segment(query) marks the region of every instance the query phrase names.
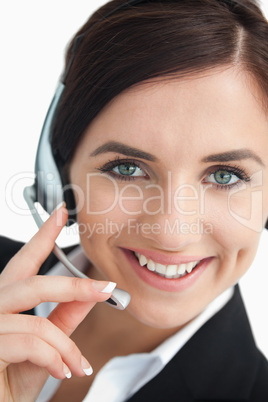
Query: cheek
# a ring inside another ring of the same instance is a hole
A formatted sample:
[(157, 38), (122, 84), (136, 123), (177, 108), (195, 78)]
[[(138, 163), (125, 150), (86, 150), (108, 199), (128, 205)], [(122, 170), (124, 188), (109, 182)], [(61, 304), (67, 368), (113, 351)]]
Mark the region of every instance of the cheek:
[(217, 245), (219, 245), (220, 251), (220, 255), (223, 254), (223, 258), (227, 260), (233, 258), (237, 258), (242, 253), (247, 253), (251, 254), (256, 252), (261, 232), (257, 232), (246, 226), (238, 220), (231, 216), (218, 216), (217, 223), (213, 225), (213, 238)]
[(259, 195), (252, 200), (252, 192), (247, 192), (240, 196), (231, 193), (225, 197), (215, 199), (219, 195), (215, 195), (207, 199), (207, 213), (206, 218), (211, 224), (213, 232), (211, 239), (217, 251), (224, 266), (224, 273), (227, 273), (237, 279), (245, 273), (250, 266), (255, 256), (263, 226), (262, 208), (260, 208), (261, 202)]
[(83, 205), (79, 210), (77, 214), (77, 218), (81, 242), (82, 246), (86, 252), (89, 258), (98, 259), (103, 257), (108, 258), (109, 250), (120, 237), (127, 235), (128, 231), (129, 220), (135, 218), (137, 213), (142, 209), (142, 204), (138, 193), (129, 188), (127, 189), (121, 185), (117, 185), (115, 181), (109, 178), (101, 177), (90, 177), (86, 185), (83, 185), (83, 190), (87, 196)]
[(84, 192), (86, 195), (85, 200), (84, 211), (88, 214), (89, 218), (97, 216), (100, 218), (112, 212), (116, 206), (118, 201), (118, 192), (119, 192), (117, 184), (113, 179), (107, 176), (101, 176), (98, 174), (88, 174), (84, 186)]
[(251, 182), (240, 189), (235, 189), (230, 192), (228, 206), (228, 210), (229, 214), (247, 230), (248, 229), (258, 233), (262, 231), (266, 222), (268, 214), (268, 178), (265, 170), (261, 170), (251, 175)]
[(220, 189), (218, 193), (212, 191), (206, 195), (205, 212), (208, 218), (214, 222), (213, 226), (216, 228), (220, 227), (225, 232), (229, 232), (231, 236), (230, 236), (234, 242), (237, 235), (239, 239), (241, 238), (246, 238), (254, 233), (259, 233), (262, 231), (265, 220), (265, 212), (263, 206), (265, 204), (263, 187), (250, 188), (249, 185), (244, 185), (239, 188), (234, 188), (228, 191), (224, 192)]
[(241, 196), (234, 194), (231, 198), (230, 196), (228, 207), (229, 223), (235, 228), (240, 226), (236, 224), (240, 224), (241, 230), (244, 236), (246, 236), (247, 232), (250, 231), (258, 233), (262, 231), (264, 223), (263, 196), (263, 193), (260, 189), (259, 191), (250, 192), (243, 196), (242, 194)]
[(144, 195), (143, 191), (140, 186), (134, 184), (122, 183), (117, 181), (111, 177), (106, 175), (94, 174), (87, 174), (87, 176), (81, 187), (84, 195), (83, 200), (83, 206), (80, 202), (81, 208), (79, 209), (88, 214), (90, 220), (96, 216), (101, 220), (105, 217), (117, 217), (121, 214), (122, 219), (125, 220), (124, 216), (134, 216), (140, 213), (143, 209)]

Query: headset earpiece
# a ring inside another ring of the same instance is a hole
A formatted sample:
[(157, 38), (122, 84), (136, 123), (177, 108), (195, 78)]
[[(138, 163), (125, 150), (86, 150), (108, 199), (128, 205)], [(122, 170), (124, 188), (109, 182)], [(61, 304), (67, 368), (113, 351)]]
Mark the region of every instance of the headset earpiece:
[(36, 177), (35, 181), (36, 197), (36, 201), (40, 203), (45, 210), (50, 214), (60, 202), (65, 201), (67, 208), (70, 213), (69, 219), (67, 225), (69, 225), (75, 222), (75, 204), (73, 195), (69, 185), (67, 187), (60, 174), (53, 155), (50, 142), (51, 128), (55, 114), (58, 105), (65, 87), (63, 83), (60, 83), (57, 89), (50, 106), (42, 129), (41, 136), (39, 141), (35, 165), (35, 171)]

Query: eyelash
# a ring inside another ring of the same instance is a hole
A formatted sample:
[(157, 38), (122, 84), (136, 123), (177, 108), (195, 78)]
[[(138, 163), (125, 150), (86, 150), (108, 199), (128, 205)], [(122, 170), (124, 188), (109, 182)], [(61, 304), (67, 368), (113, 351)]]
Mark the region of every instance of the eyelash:
[[(210, 182), (206, 182), (212, 184), (212, 186), (218, 190), (227, 190), (239, 185), (243, 182), (246, 183), (251, 181), (250, 176), (244, 170), (237, 166), (225, 165), (218, 165), (210, 168), (206, 173), (206, 178), (216, 173), (221, 170), (225, 171), (238, 177), (239, 181), (231, 184), (225, 184), (223, 185)], [(148, 176), (145, 172), (144, 176), (121, 175), (113, 171), (114, 168), (124, 164), (128, 164), (140, 169), (143, 170), (139, 161), (126, 158), (127, 159), (121, 159), (118, 157), (115, 159), (110, 161), (101, 167), (97, 169), (102, 173), (107, 173), (116, 179), (122, 181), (130, 181), (135, 180), (138, 178), (143, 178), (147, 180)]]
[(144, 170), (141, 166), (141, 165), (138, 161), (130, 159), (121, 159), (118, 157), (114, 160), (112, 160), (107, 163), (101, 167), (96, 170), (98, 170), (102, 173), (108, 173), (113, 177), (121, 181), (130, 181), (135, 180), (138, 178), (148, 178), (148, 176), (145, 172), (145, 176), (141, 176), (121, 175), (117, 173), (112, 171), (114, 168), (124, 164), (134, 165), (133, 166), (142, 170)]
[(214, 174), (214, 175), (219, 171), (224, 171), (234, 175), (240, 180), (236, 182), (231, 184), (219, 184), (210, 182), (206, 182), (213, 185), (212, 186), (218, 190), (228, 190), (236, 186), (240, 186), (242, 182), (247, 183), (251, 181), (251, 179), (249, 175), (248, 175), (246, 171), (237, 166), (227, 165), (217, 165), (219, 166), (214, 166), (210, 168), (208, 172), (206, 174), (206, 178)]

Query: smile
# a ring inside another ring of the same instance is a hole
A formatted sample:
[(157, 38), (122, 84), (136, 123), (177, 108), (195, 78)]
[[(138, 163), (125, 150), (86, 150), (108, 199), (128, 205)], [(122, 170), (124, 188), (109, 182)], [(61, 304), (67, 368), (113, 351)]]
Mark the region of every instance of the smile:
[(124, 256), (135, 273), (143, 282), (153, 287), (164, 291), (173, 292), (183, 291), (192, 286), (207, 269), (214, 258), (213, 256), (207, 257), (200, 255), (179, 255), (163, 253), (153, 250), (122, 248), (122, 251)]
[(192, 271), (201, 261), (194, 261), (177, 265), (177, 264), (164, 265), (156, 262), (151, 259), (149, 259), (143, 255), (136, 252), (134, 253), (139, 262), (140, 266), (145, 267), (152, 272), (168, 279), (177, 279), (183, 277), (192, 272)]

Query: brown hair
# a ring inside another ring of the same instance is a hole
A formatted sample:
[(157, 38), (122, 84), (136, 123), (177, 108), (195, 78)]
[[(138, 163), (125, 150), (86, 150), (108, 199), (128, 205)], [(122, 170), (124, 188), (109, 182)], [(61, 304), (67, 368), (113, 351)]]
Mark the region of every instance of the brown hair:
[[(222, 65), (239, 64), (253, 76), (268, 99), (268, 23), (254, 0), (184, 0), (150, 0), (110, 13), (126, 0), (113, 0), (95, 12), (77, 34), (83, 36), (66, 79), (66, 86), (57, 112), (52, 135), (52, 146), (59, 167), (69, 163), (79, 140), (90, 123), (108, 102), (124, 90), (135, 84), (160, 76), (175, 77), (192, 74)], [(73, 40), (69, 46), (66, 58), (66, 66), (72, 56)]]

